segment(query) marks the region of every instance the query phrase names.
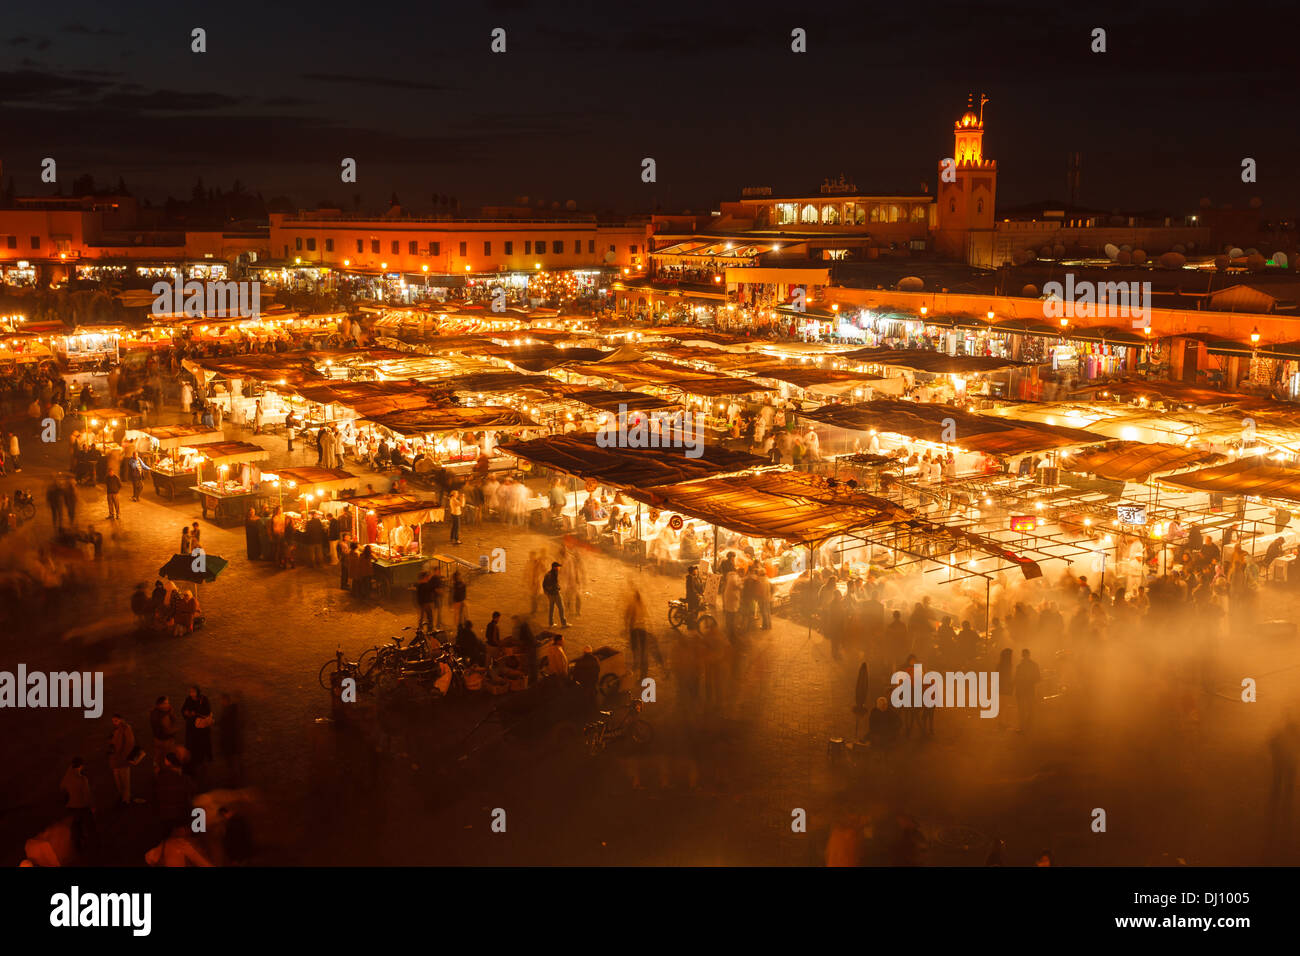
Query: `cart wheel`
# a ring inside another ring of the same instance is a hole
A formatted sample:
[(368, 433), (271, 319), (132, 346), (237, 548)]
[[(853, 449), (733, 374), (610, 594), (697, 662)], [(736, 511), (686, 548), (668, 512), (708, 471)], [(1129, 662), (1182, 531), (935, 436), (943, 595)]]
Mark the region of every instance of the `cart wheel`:
[(687, 623), (684, 612), (679, 608), (675, 606), (670, 606), (668, 613), (668, 623), (675, 629), (680, 630)]
[(632, 721), (628, 728), (627, 734), (629, 739), (638, 746), (644, 746), (649, 744), (653, 740), (654, 734), (653, 726), (649, 722), (637, 719)]
[(324, 664), (319, 673), (319, 682), (323, 689), (330, 690), (333, 688), (333, 676), (338, 670), (338, 664), (336, 660), (332, 659)]
[(598, 688), (603, 696), (608, 697), (617, 693), (621, 686), (621, 679), (619, 675), (609, 673), (600, 678), (598, 684)]
[(697, 629), (702, 633), (710, 633), (717, 629), (717, 624), (716, 619), (712, 614), (703, 613), (697, 619)]

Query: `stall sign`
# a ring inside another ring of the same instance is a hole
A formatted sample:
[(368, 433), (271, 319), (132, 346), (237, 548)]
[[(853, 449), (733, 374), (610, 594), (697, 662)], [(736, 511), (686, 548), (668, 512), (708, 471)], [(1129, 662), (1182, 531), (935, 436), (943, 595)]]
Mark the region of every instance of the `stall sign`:
[(1012, 531), (1025, 532), (1031, 532), (1035, 530), (1036, 526), (1036, 517), (1023, 515), (1013, 515), (1010, 519), (1010, 528)]
[(680, 515), (673, 515), (669, 521), (670, 528), (675, 531), (679, 530), (684, 526), (684, 521)]
[(1118, 519), (1121, 523), (1133, 525), (1144, 525), (1147, 523), (1146, 506), (1138, 505), (1122, 504), (1117, 506), (1117, 515)]

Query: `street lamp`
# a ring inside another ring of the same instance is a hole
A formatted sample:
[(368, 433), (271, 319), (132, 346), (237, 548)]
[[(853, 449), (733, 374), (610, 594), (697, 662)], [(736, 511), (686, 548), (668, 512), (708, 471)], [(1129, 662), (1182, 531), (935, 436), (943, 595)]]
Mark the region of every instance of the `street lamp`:
[(1251, 342), (1253, 347), (1257, 347), (1260, 341), (1261, 336), (1257, 327), (1255, 327), (1250, 336)]

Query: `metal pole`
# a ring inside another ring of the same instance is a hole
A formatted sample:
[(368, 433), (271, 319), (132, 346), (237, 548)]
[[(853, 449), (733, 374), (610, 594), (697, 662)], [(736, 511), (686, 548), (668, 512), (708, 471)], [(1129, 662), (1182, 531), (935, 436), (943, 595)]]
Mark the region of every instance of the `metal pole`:
[(991, 587), (990, 580), (986, 575), (985, 579), (986, 583), (986, 629), (985, 631), (986, 639), (991, 639)]

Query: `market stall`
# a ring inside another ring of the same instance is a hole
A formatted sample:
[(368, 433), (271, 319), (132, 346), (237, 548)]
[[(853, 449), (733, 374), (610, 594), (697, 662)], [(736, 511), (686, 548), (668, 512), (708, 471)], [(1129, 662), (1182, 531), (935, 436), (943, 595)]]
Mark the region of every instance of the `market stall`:
[(201, 446), (222, 441), (225, 433), (199, 425), (168, 425), (126, 432), (126, 441), (136, 440), (138, 451), (140, 438), (147, 442), (148, 447), (140, 456), (150, 470), (155, 491), (161, 497), (174, 501), (179, 493), (188, 492), (197, 483), (197, 469)]
[(223, 526), (238, 524), (260, 496), (259, 488), (261, 477), (255, 463), (267, 460), (270, 453), (260, 446), (249, 442), (216, 442), (201, 446), (196, 462), (196, 484), (192, 489), (200, 503), (203, 517)]
[(385, 597), (416, 584), (425, 566), (423, 524), (442, 522), (444, 512), (430, 500), (403, 494), (383, 494), (344, 499), (326, 503), (326, 510), (335, 512), (343, 508), (353, 509), (352, 525), (356, 530), (358, 544), (371, 550), (373, 572), (381, 594)]
[(298, 511), (300, 504), (305, 504), (308, 511), (315, 504), (338, 498), (340, 492), (356, 490), (360, 478), (344, 470), (309, 466), (282, 469), (277, 473), (262, 472), (261, 493), (267, 503), (282, 507), (289, 512)]

